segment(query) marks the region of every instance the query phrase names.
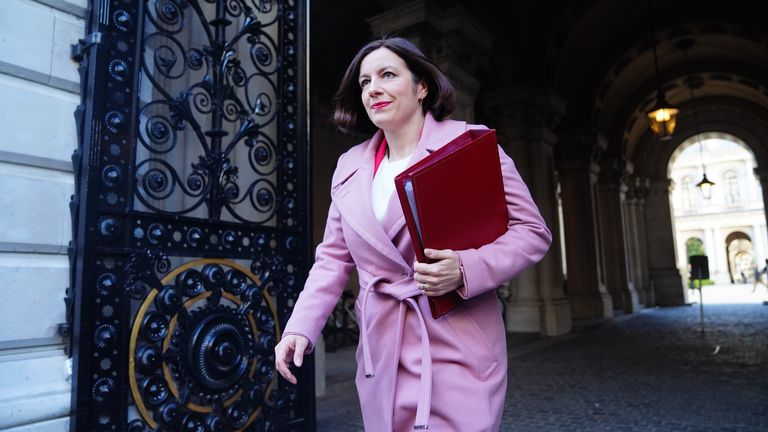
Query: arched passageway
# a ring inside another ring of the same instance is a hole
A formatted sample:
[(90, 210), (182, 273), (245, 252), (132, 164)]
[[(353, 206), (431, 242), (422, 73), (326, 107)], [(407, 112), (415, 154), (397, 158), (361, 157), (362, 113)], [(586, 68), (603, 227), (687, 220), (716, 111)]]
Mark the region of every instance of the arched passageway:
[[(667, 176), (675, 183), (670, 198), (672, 204), (679, 268), (685, 269), (690, 255), (695, 254), (708, 255), (710, 278), (714, 283), (725, 284), (752, 278), (752, 268), (766, 259), (766, 227), (762, 189), (755, 175), (756, 161), (749, 147), (735, 136), (721, 133), (706, 133), (691, 137), (680, 144), (670, 157)], [(696, 185), (702, 180), (705, 173), (714, 184), (708, 196)], [(700, 251), (691, 251), (691, 238), (701, 240)]]
[[(357, 48), (374, 35), (385, 33), (410, 37), (447, 72), (457, 89), (458, 117), (496, 128), (501, 146), (512, 157), (557, 240), (539, 265), (519, 275), (500, 289), (508, 331), (554, 336), (567, 333), (584, 321), (600, 321), (654, 307), (683, 305), (690, 301), (685, 284), (685, 236), (676, 235), (672, 193), (688, 188), (688, 207), (696, 207), (700, 171), (680, 180), (669, 176), (670, 161), (696, 136), (731, 136), (749, 150), (754, 162), (753, 176), (760, 182), (757, 199), (764, 202), (768, 172), (768, 68), (762, 60), (768, 53), (768, 34), (760, 17), (768, 15), (768, 3), (743, 0), (727, 5), (689, 0), (662, 3), (651, 0), (658, 13), (649, 16), (646, 2), (618, 1), (508, 2), (501, 4), (462, 0), (322, 0), (313, 2), (312, 74), (313, 144), (321, 150), (314, 154), (314, 185), (315, 243), (319, 242), (329, 199), (325, 190), (338, 155), (366, 136), (339, 136), (329, 125), (331, 98), (343, 70)], [(738, 230), (751, 238), (754, 260), (762, 257), (757, 240), (768, 235), (753, 228), (765, 222), (765, 209), (760, 223), (738, 227), (708, 239), (706, 232), (696, 234), (715, 258), (727, 282), (749, 257), (737, 240), (729, 249), (724, 237)], [(672, 139), (662, 142), (649, 130), (645, 112), (654, 104), (658, 86), (680, 111)], [(718, 187), (732, 192), (717, 199), (743, 203), (749, 195), (739, 187), (748, 173), (718, 171)], [(654, 63), (653, 45), (657, 48), (658, 72)]]

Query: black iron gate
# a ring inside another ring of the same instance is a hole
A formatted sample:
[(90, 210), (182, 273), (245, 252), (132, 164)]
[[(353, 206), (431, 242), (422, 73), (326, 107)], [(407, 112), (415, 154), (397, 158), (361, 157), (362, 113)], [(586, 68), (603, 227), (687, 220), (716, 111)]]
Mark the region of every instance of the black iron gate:
[(85, 38), (73, 48), (73, 58), (81, 62), (82, 102), (76, 113), (80, 146), (73, 157), (77, 189), (72, 201), (73, 241), (70, 251), (73, 289), (69, 297), (73, 363), (72, 431), (155, 431), (314, 430), (313, 362), (302, 368), (299, 388), (278, 379), (273, 369), (274, 348), (306, 274), (309, 257), (308, 170), (306, 71), (306, 4), (299, 0), (90, 0)]

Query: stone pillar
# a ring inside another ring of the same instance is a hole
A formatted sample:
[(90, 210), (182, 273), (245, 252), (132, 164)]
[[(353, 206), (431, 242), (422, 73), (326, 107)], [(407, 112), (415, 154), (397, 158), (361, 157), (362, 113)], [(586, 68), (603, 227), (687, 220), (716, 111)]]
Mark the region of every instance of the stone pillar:
[(556, 137), (552, 130), (564, 112), (564, 104), (558, 96), (549, 90), (518, 89), (501, 90), (484, 96), (484, 117), (497, 131), (497, 137), (507, 153), (513, 157), (540, 211), (553, 235), (553, 243), (546, 255), (536, 266), (525, 271), (511, 284), (510, 297), (506, 307), (507, 329), (511, 331), (537, 331), (549, 336), (564, 334), (571, 330), (571, 309), (563, 289), (558, 207), (556, 192), (553, 149)]
[(708, 227), (705, 232), (705, 252), (708, 258), (708, 262), (710, 278), (714, 280), (714, 274), (720, 270), (721, 266), (720, 258), (717, 249), (717, 244), (716, 240), (717, 236), (714, 227)]
[[(766, 221), (768, 224), (768, 168), (755, 168), (754, 173), (759, 182), (761, 187), (762, 197), (764, 205), (764, 212), (766, 216)], [(765, 239), (761, 239), (761, 241), (765, 241)], [(765, 257), (768, 258), (768, 256)]]
[(568, 278), (566, 284), (568, 297), (570, 301), (573, 318), (604, 318), (613, 316), (613, 307), (611, 298), (606, 289), (603, 270), (602, 249), (599, 233), (597, 183), (598, 166), (595, 162), (596, 156), (606, 148), (605, 141), (597, 136), (584, 133), (567, 133), (559, 136), (557, 151), (557, 169), (561, 187), (564, 233)]
[(645, 285), (643, 283), (643, 275), (645, 271), (642, 264), (640, 248), (640, 231), (639, 222), (642, 218), (642, 206), (644, 201), (640, 189), (641, 179), (636, 176), (630, 179), (626, 200), (627, 206), (627, 230), (628, 248), (629, 254), (628, 258), (632, 265), (631, 279), (637, 293), (638, 301), (641, 306), (648, 306), (648, 298)]
[(671, 179), (651, 180), (647, 198), (645, 215), (647, 227), (654, 227), (646, 231), (646, 236), (648, 248), (652, 252), (648, 254), (648, 264), (650, 275), (650, 282), (655, 293), (656, 304), (663, 306), (674, 306), (686, 304), (687, 298), (687, 293), (683, 286), (680, 270), (676, 266), (676, 257), (674, 240), (674, 231), (670, 198)]
[[(766, 223), (760, 224), (765, 228), (759, 231), (759, 234), (755, 234), (755, 238), (752, 239), (753, 243), (753, 248), (757, 249), (758, 248), (764, 254), (759, 257), (755, 256), (758, 266), (763, 265), (763, 260), (768, 259), (768, 244), (767, 246), (768, 238), (765, 227), (768, 222), (768, 168), (755, 168), (754, 173), (761, 187), (764, 210), (766, 217)], [(765, 162), (759, 163), (760, 165), (765, 166)], [(758, 244), (757, 248), (754, 246)]]
[(475, 101), (480, 82), (474, 75), (478, 65), (488, 61), (491, 52), (492, 35), (461, 6), (446, 8), (441, 7), (428, 0), (417, 0), (388, 10), (367, 20), (374, 35), (387, 34), (394, 34), (407, 38), (416, 44), (431, 59), (436, 63), (454, 85), (456, 96), (456, 109), (451, 117), (471, 122), (475, 120)]
[(753, 252), (754, 261), (763, 266), (764, 259), (767, 257), (764, 249), (765, 241), (765, 232), (764, 225), (756, 224), (752, 226), (752, 235), (751, 237)]
[(646, 208), (646, 202), (650, 181), (648, 178), (638, 178), (634, 188), (635, 204), (635, 220), (637, 244), (637, 252), (640, 287), (636, 286), (639, 296), (645, 300), (641, 300), (646, 307), (655, 306), (655, 297), (650, 282), (650, 278), (648, 264), (648, 255), (649, 251), (647, 243), (646, 222), (645, 214)]
[(629, 259), (628, 229), (626, 204), (627, 178), (632, 172), (632, 164), (628, 161), (616, 159), (609, 159), (601, 163), (599, 181), (599, 203), (601, 236), (604, 254), (606, 285), (612, 297), (614, 309), (629, 313), (635, 313), (639, 308), (638, 298), (632, 279), (632, 264)]

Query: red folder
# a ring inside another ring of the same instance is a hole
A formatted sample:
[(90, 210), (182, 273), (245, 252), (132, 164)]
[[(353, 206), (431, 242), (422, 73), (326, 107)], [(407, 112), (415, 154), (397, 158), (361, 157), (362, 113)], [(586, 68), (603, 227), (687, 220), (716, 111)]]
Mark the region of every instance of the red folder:
[[(424, 254), (424, 248), (460, 250), (478, 248), (495, 240), (507, 230), (508, 216), (495, 130), (468, 130), (395, 177), (395, 184), (417, 259), (421, 262), (431, 263)], [(437, 297), (428, 297), (433, 318), (439, 318), (455, 308), (462, 300), (456, 291)]]

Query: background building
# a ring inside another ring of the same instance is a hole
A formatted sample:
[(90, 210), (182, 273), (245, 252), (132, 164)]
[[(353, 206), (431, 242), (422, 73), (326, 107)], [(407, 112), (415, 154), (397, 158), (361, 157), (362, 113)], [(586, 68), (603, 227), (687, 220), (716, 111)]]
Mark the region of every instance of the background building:
[[(718, 283), (731, 283), (753, 279), (753, 266), (765, 267), (766, 249), (766, 227), (761, 186), (754, 173), (755, 165), (754, 156), (738, 138), (723, 134), (710, 133), (694, 137), (679, 147), (679, 153), (672, 158), (670, 176), (675, 183), (673, 194), (673, 203), (675, 218), (675, 230), (678, 255), (678, 268), (685, 272), (689, 255), (692, 251), (703, 252), (708, 256), (711, 279)], [(708, 178), (716, 183), (710, 199), (705, 199), (696, 185), (703, 177), (702, 164), (706, 167)]]

